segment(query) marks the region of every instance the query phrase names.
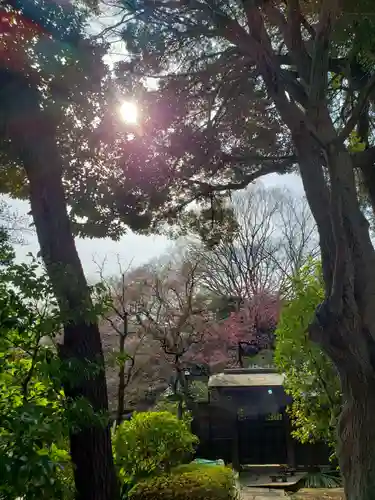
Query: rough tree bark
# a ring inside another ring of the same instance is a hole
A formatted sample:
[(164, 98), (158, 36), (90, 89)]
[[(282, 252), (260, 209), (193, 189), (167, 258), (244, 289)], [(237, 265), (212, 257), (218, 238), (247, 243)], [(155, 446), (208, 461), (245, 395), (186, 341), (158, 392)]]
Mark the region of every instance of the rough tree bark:
[[(100, 369), (93, 374), (84, 376), (73, 384), (68, 383), (64, 386), (66, 397), (73, 400), (80, 397), (86, 397), (95, 412), (107, 412), (108, 405), (103, 356), (99, 329), (96, 320), (88, 319), (87, 312), (91, 305), (90, 293), (76, 248), (67, 209), (62, 179), (62, 160), (56, 146), (54, 122), (40, 108), (38, 90), (31, 88), (27, 80), (21, 81), (17, 76), (13, 78), (8, 76), (10, 85), (2, 88), (2, 101), (8, 102), (2, 116), (5, 122), (6, 137), (11, 141), (12, 153), (25, 169), (29, 183), (31, 209), (43, 258), (64, 318), (64, 343), (61, 350), (64, 360), (72, 360), (84, 364), (94, 362)], [(77, 500), (116, 500), (118, 496), (118, 487), (113, 460), (109, 427), (94, 423), (70, 434), (71, 457), (73, 461)]]
[(341, 379), (345, 402), (339, 424), (339, 443), (338, 452), (340, 459), (340, 465), (345, 481), (345, 491), (348, 499), (370, 500), (374, 498), (375, 484), (375, 454), (374, 450), (375, 438), (375, 431), (374, 420), (375, 402), (374, 389), (375, 379), (373, 373), (370, 379), (365, 379), (361, 373), (354, 375), (348, 380)]
[[(369, 236), (368, 225), (361, 212), (357, 198), (351, 158), (342, 145), (334, 146), (337, 136), (324, 105), (319, 102), (319, 110), (311, 121), (315, 127), (327, 141), (327, 147), (306, 150), (307, 141), (302, 143), (298, 140), (302, 126), (295, 121), (292, 130), (299, 160), (300, 169), (307, 197), (319, 228), (323, 268), (326, 287), (326, 299), (317, 312), (316, 319), (310, 330), (311, 339), (319, 343), (334, 362), (340, 377), (343, 395), (343, 411), (340, 419), (338, 456), (344, 480), (347, 498), (365, 500), (373, 498), (375, 433), (372, 405), (375, 400), (375, 365), (372, 361), (375, 332), (375, 321), (371, 312), (375, 307), (374, 271), (375, 267), (375, 255)], [(323, 166), (329, 176), (329, 190), (323, 175)]]
[[(317, 170), (318, 162), (312, 151), (308, 152), (305, 139), (301, 151), (300, 171), (306, 188), (306, 192), (319, 227), (321, 238), (322, 261), (326, 287), (326, 300), (318, 309), (314, 323), (310, 326), (310, 335), (312, 340), (320, 344), (333, 361), (339, 374), (343, 396), (343, 410), (339, 421), (338, 436), (338, 456), (344, 480), (347, 499), (373, 499), (375, 464), (374, 457), (375, 435), (374, 415), (375, 389), (375, 351), (374, 344), (375, 324), (371, 310), (375, 308), (374, 281), (374, 253), (368, 234), (368, 225), (360, 211), (356, 197), (352, 166), (348, 154), (336, 152), (329, 159), (329, 168), (333, 174), (338, 166), (341, 178), (332, 178), (330, 197), (323, 202), (328, 190)], [(342, 221), (341, 228), (334, 228), (335, 222), (326, 216), (331, 206), (331, 212), (337, 212)], [(333, 199), (337, 193), (341, 200)], [(320, 193), (320, 202), (317, 195), (314, 190)]]

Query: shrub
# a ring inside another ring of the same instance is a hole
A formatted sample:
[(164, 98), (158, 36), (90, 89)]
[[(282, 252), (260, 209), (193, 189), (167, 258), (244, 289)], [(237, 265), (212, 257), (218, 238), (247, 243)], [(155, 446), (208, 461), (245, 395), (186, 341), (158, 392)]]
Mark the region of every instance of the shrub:
[(176, 416), (168, 412), (145, 412), (134, 414), (131, 420), (123, 422), (116, 430), (114, 440), (115, 461), (119, 468), (120, 480), (129, 485), (133, 485), (137, 481), (151, 475), (170, 471), (170, 469), (188, 459), (193, 452), (198, 439), (191, 433), (188, 422), (179, 420)]
[(129, 493), (129, 500), (233, 500), (237, 498), (237, 493), (233, 471), (230, 468), (223, 466), (194, 464), (192, 463), (175, 468), (168, 474), (164, 474), (146, 479), (135, 485)]
[(67, 471), (71, 472), (71, 466), (67, 443), (68, 431), (67, 404), (61, 389), (60, 381), (62, 366), (53, 347), (55, 334), (60, 329), (61, 318), (51, 285), (47, 277), (41, 272), (37, 261), (27, 264), (16, 264), (15, 255), (6, 233), (0, 228), (0, 495), (0, 499), (24, 498), (28, 500), (50, 500), (74, 498), (74, 487), (71, 474), (67, 476)]
[(314, 470), (310, 470), (307, 475), (302, 482), (302, 487), (311, 489), (315, 488), (317, 489), (322, 488), (326, 489), (337, 488), (342, 487), (342, 479), (338, 470), (331, 469), (326, 467), (315, 467)]
[(324, 441), (334, 449), (336, 442), (336, 429), (337, 421), (341, 408), (341, 395), (339, 378), (333, 364), (317, 344), (312, 343), (306, 332), (318, 306), (323, 300), (325, 295), (322, 271), (320, 262), (309, 261), (290, 282), (289, 300), (284, 304), (276, 333), (275, 363), (279, 370), (285, 375), (284, 384), (285, 391), (292, 396), (293, 402), (288, 409), (294, 427), (293, 436), (303, 443)]
[[(179, 410), (178, 412), (178, 407), (179, 405), (177, 401), (173, 401), (171, 398), (164, 396), (158, 400), (154, 406), (153, 405), (152, 411), (161, 412), (167, 412), (171, 413), (176, 416), (178, 416)], [(188, 420), (192, 417), (190, 417), (190, 412), (188, 411), (187, 410), (185, 405), (183, 403), (183, 414), (182, 419), (185, 419), (185, 416)]]

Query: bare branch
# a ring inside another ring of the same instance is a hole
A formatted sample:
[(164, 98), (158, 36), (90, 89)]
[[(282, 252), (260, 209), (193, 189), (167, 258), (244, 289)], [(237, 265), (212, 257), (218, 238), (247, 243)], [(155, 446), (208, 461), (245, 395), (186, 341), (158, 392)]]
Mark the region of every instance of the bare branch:
[[(107, 368), (107, 378), (112, 405), (117, 400), (116, 418), (119, 423), (122, 418), (126, 405), (139, 404), (146, 395), (152, 381), (157, 381), (157, 385), (166, 387), (169, 371), (164, 369), (158, 346), (150, 336), (149, 330), (140, 328), (138, 319), (144, 308), (150, 292), (148, 267), (132, 268), (128, 265), (124, 268), (117, 255), (118, 271), (118, 276), (107, 277), (105, 273), (105, 266), (106, 258), (103, 263), (97, 263), (98, 273), (107, 296), (106, 301), (109, 307), (103, 318), (104, 322), (101, 329)], [(115, 392), (111, 386), (117, 385)], [(134, 391), (137, 395), (134, 402)]]
[(232, 196), (231, 206), (238, 224), (238, 229), (233, 237), (227, 237), (224, 233), (221, 242), (209, 249), (201, 245), (193, 244), (191, 249), (192, 255), (197, 255), (200, 262), (200, 279), (203, 285), (217, 296), (237, 297), (243, 301), (263, 292), (275, 293), (285, 291), (285, 285), (289, 278), (297, 273), (308, 257), (319, 255), (319, 245), (314, 221), (305, 199), (297, 197), (285, 190), (273, 189), (266, 189), (256, 186), (243, 193)]

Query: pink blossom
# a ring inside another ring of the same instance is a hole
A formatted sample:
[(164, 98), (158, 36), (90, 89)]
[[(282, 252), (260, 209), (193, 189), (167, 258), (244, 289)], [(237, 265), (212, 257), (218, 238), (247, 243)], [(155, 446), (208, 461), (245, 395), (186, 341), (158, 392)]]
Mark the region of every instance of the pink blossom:
[(213, 321), (204, 324), (204, 329), (200, 334), (200, 340), (192, 344), (190, 349), (186, 352), (186, 358), (211, 365), (219, 363), (231, 366), (238, 364), (238, 348), (241, 343), (254, 346), (260, 349), (269, 347), (272, 341), (272, 335), (278, 321), (280, 310), (280, 301), (279, 296), (265, 293), (260, 293), (244, 303), (236, 312), (231, 313), (229, 317), (221, 321)]

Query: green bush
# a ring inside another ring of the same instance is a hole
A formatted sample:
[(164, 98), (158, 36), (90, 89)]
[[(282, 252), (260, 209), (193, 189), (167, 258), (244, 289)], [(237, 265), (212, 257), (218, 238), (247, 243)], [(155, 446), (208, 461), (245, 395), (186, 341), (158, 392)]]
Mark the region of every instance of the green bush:
[(60, 383), (62, 366), (53, 347), (55, 334), (61, 328), (61, 318), (51, 285), (37, 262), (16, 264), (14, 251), (11, 246), (7, 235), (0, 227), (0, 499), (26, 498), (30, 500), (52, 500), (74, 498), (74, 487), (68, 450), (68, 433), (69, 427), (67, 405)]
[(230, 468), (223, 466), (194, 464), (192, 463), (175, 468), (168, 474), (164, 474), (146, 479), (140, 482), (133, 487), (129, 493), (129, 500), (235, 500), (237, 497), (237, 490), (235, 484), (234, 473)]
[(307, 334), (308, 326), (313, 318), (317, 307), (323, 301), (325, 294), (321, 263), (311, 260), (299, 270), (299, 274), (290, 281), (290, 289), (289, 300), (284, 303), (276, 334), (275, 365), (285, 376), (283, 385), (287, 393), (292, 396), (293, 402), (288, 409), (294, 427), (293, 436), (303, 443), (324, 441), (334, 449), (336, 444), (336, 435), (337, 421), (341, 408), (341, 394), (339, 378), (333, 364), (317, 344), (312, 343)]
[(143, 412), (134, 414), (131, 420), (123, 422), (117, 429), (114, 436), (114, 450), (116, 464), (119, 468), (119, 475), (122, 482), (130, 486), (142, 479), (151, 475), (170, 471), (172, 467), (181, 464), (184, 460), (188, 460), (193, 452), (198, 439), (190, 432), (189, 422), (178, 420), (176, 416), (168, 412)]

